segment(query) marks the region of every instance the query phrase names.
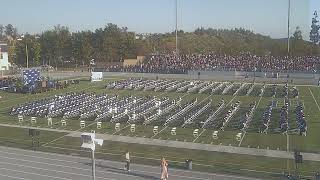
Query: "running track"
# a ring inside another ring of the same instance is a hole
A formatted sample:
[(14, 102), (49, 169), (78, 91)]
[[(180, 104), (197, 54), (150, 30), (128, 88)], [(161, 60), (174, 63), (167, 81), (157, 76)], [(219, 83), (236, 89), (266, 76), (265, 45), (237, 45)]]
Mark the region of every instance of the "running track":
[[(4, 147), (0, 146), (0, 180), (44, 180), (48, 179), (57, 180), (91, 180), (91, 159), (87, 158), (49, 153), (39, 152), (19, 149)], [(160, 171), (159, 167), (134, 164), (131, 167), (131, 172), (127, 173), (123, 170), (124, 163), (111, 161), (100, 160), (96, 160), (96, 180), (158, 180), (159, 178)], [(170, 174), (169, 179), (174, 180), (247, 180), (252, 178), (218, 174), (213, 174), (194, 171), (189, 171), (173, 169), (169, 169)]]

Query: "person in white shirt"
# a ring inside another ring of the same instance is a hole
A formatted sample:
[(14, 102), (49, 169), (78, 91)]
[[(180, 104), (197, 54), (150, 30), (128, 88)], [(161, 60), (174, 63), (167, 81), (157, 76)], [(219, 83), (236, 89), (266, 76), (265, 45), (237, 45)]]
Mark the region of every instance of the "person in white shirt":
[(128, 149), (125, 154), (125, 159), (126, 163), (125, 168), (126, 171), (130, 172), (130, 155)]

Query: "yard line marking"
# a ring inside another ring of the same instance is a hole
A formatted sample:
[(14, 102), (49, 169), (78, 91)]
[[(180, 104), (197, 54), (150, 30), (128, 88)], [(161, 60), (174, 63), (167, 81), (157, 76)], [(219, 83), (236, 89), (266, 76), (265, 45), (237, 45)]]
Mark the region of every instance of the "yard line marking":
[[(57, 141), (63, 138), (69, 134), (65, 134), (67, 135), (64, 135), (53, 140), (49, 142), (42, 145), (40, 146), (45, 146), (49, 144)], [(92, 123), (85, 127), (89, 127), (96, 123), (97, 122), (94, 122)], [(83, 128), (79, 128), (81, 129), (77, 129), (76, 132), (82, 129), (85, 129)], [(129, 126), (131, 125), (129, 125), (124, 128), (123, 129), (127, 128)], [(143, 92), (140, 92), (135, 95), (142, 93)], [(166, 92), (159, 94), (161, 95), (165, 93)], [(117, 94), (119, 91), (118, 89)], [(114, 134), (117, 133), (116, 131)]]
[[(129, 125), (126, 126), (118, 131), (115, 132), (111, 135), (115, 135), (125, 129), (129, 127), (130, 126), (131, 126), (130, 122)], [(169, 92), (162, 92), (161, 94), (154, 96), (156, 97), (161, 96), (168, 93)], [(138, 92), (140, 93), (134, 94), (135, 96), (139, 94), (143, 94), (145, 92), (143, 91)]]
[[(242, 136), (240, 141), (238, 145), (238, 147), (240, 147), (243, 140), (245, 136), (247, 131), (245, 131), (243, 136)], [(259, 99), (258, 103), (257, 104), (256, 108), (258, 108), (262, 98), (262, 95)], [(254, 117), (254, 114), (253, 115)]]
[(309, 86), (308, 88), (317, 106), (319, 111), (320, 111), (320, 107), (313, 94)]
[(125, 129), (130, 126), (132, 125), (130, 124), (126, 126), (118, 131), (116, 131), (111, 135), (114, 135), (119, 132)]
[(154, 134), (151, 138), (153, 138), (159, 134), (163, 131), (168, 127), (170, 126), (165, 126), (165, 127), (158, 132), (159, 133)]
[(238, 145), (238, 147), (240, 147), (243, 140), (245, 136), (247, 131), (245, 131)]
[(196, 141), (206, 130), (207, 129), (203, 129), (201, 133), (192, 141), (195, 142), (196, 142)]
[[(53, 142), (55, 142), (67, 136), (69, 134), (65, 134), (67, 135), (64, 135), (55, 139), (51, 141), (41, 145), (41, 146), (45, 146)], [(97, 122), (94, 122), (92, 123), (85, 127), (89, 127), (96, 123)], [(80, 128), (74, 131), (71, 132), (77, 132), (82, 129), (83, 129), (85, 128)]]
[(225, 107), (227, 107), (237, 96), (238, 95), (235, 96), (227, 103)]

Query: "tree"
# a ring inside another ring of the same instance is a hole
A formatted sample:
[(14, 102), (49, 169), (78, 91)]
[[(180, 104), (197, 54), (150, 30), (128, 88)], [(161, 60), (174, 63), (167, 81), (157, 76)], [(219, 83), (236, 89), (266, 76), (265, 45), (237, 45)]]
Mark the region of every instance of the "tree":
[(11, 24), (7, 24), (9, 25), (5, 26), (5, 34), (7, 37), (13, 39), (11, 38), (15, 39), (17, 35), (17, 29)]
[(302, 31), (301, 31), (299, 26), (297, 26), (295, 32), (293, 34), (293, 40), (300, 41), (298, 40), (302, 40)]
[(31, 48), (32, 54), (32, 65), (34, 66), (38, 66), (42, 63), (40, 63), (41, 59), (41, 46), (39, 42), (35, 37), (32, 42)]
[(57, 34), (52, 30), (47, 30), (49, 31), (45, 31), (40, 37), (41, 54), (43, 61), (46, 65), (50, 65), (51, 66), (55, 64), (55, 60), (57, 56)]
[(303, 40), (302, 36), (302, 32), (299, 27), (300, 26), (297, 26), (295, 32), (294, 32), (292, 37), (290, 38), (292, 42), (292, 55), (302, 55), (306, 54), (306, 52), (307, 48), (305, 48), (306, 46), (305, 42)]
[(318, 24), (319, 20), (318, 19), (317, 11), (315, 11), (313, 15), (315, 16), (312, 19), (311, 29), (310, 34), (310, 38), (311, 42), (315, 45), (320, 41), (319, 31), (320, 27)]
[(4, 26), (0, 24), (0, 40), (3, 40), (3, 38)]

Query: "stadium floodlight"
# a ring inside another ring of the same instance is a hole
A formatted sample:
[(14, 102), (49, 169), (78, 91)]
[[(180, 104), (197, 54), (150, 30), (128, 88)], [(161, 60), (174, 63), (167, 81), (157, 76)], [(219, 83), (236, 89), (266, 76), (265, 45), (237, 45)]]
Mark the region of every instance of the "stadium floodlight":
[(96, 145), (97, 144), (101, 146), (103, 145), (103, 139), (97, 139), (95, 138), (95, 134), (94, 132), (92, 133), (82, 133), (81, 135), (82, 143), (81, 147), (87, 149), (91, 149), (92, 153), (92, 179), (95, 180), (95, 156), (94, 156)]
[[(26, 59), (26, 67), (29, 68), (29, 61), (28, 48), (27, 41), (25, 44)], [(23, 35), (21, 35), (20, 38), (16, 39), (19, 41), (22, 41), (23, 40), (25, 36)]]

